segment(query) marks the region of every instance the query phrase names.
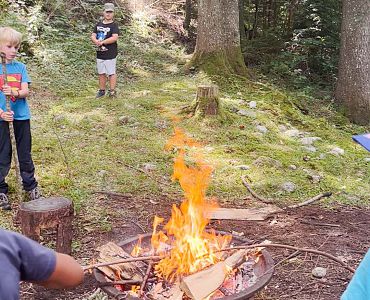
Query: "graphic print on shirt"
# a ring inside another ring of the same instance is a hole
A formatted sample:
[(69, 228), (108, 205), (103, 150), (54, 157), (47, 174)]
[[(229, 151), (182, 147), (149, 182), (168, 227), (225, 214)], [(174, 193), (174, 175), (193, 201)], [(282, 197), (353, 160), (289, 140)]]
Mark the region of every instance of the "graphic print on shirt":
[[(12, 88), (13, 91), (17, 91), (21, 89), (21, 79), (22, 77), (20, 73), (15, 73), (17, 74), (8, 74), (7, 77), (7, 81), (8, 85)], [(2, 88), (4, 84), (4, 75), (0, 75), (0, 88), (1, 92), (3, 90)]]
[[(111, 29), (108, 27), (97, 26), (97, 36), (96, 34), (97, 40), (101, 41), (105, 40), (107, 35), (110, 31)], [(98, 48), (98, 51), (107, 51), (108, 49), (103, 45)]]

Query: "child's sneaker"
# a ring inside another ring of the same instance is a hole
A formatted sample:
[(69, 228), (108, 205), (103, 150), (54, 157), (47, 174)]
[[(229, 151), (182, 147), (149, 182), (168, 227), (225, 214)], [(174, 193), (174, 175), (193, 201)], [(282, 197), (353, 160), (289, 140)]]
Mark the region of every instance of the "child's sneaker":
[(3, 210), (11, 210), (11, 208), (10, 203), (6, 194), (4, 193), (0, 193), (0, 208)]
[(40, 198), (41, 197), (41, 193), (38, 187), (36, 187), (30, 191), (27, 192), (28, 195), (30, 200), (33, 201), (31, 200), (36, 200)]
[(117, 97), (115, 96), (117, 95), (115, 90), (109, 90), (109, 97), (113, 98)]
[(100, 90), (102, 89), (98, 90), (97, 95), (96, 93), (96, 98), (99, 98), (105, 96), (105, 90)]

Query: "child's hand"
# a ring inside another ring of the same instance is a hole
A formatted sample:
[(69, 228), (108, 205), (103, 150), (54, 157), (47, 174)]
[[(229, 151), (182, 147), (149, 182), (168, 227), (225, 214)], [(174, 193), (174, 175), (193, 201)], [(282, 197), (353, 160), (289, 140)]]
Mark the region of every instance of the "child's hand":
[(12, 111), (4, 111), (0, 114), (0, 118), (4, 120), (5, 121), (9, 122), (13, 122), (14, 118), (14, 112)]
[(2, 89), (3, 93), (7, 96), (12, 96), (12, 91), (10, 86), (8, 85), (3, 85)]

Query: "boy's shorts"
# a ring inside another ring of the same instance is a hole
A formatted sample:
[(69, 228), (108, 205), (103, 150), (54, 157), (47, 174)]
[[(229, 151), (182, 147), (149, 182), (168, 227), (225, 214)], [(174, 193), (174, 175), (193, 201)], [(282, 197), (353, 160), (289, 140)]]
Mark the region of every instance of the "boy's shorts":
[(107, 60), (97, 59), (97, 70), (99, 75), (104, 74), (108, 75), (108, 76), (116, 74), (116, 63), (117, 59), (115, 58), (116, 59)]

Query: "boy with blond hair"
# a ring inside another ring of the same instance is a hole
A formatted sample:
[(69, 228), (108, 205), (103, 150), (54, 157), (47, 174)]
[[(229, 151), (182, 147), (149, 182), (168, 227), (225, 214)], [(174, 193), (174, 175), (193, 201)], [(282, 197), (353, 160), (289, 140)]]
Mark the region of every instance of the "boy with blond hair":
[[(10, 202), (7, 196), (8, 190), (8, 185), (5, 180), (10, 170), (12, 154), (12, 148), (9, 127), (9, 122), (13, 122), (14, 133), (15, 137), (21, 175), (24, 190), (28, 193), (30, 199), (33, 200), (40, 197), (40, 193), (38, 188), (38, 184), (34, 176), (35, 170), (31, 155), (30, 110), (26, 98), (29, 94), (29, 86), (30, 80), (26, 68), (24, 64), (15, 60), (18, 51), (21, 43), (22, 37), (21, 33), (9, 27), (0, 27), (0, 53), (5, 57), (7, 80), (4, 77), (3, 68), (0, 68), (0, 209), (11, 210)], [(10, 112), (6, 108), (6, 97), (10, 97)]]

